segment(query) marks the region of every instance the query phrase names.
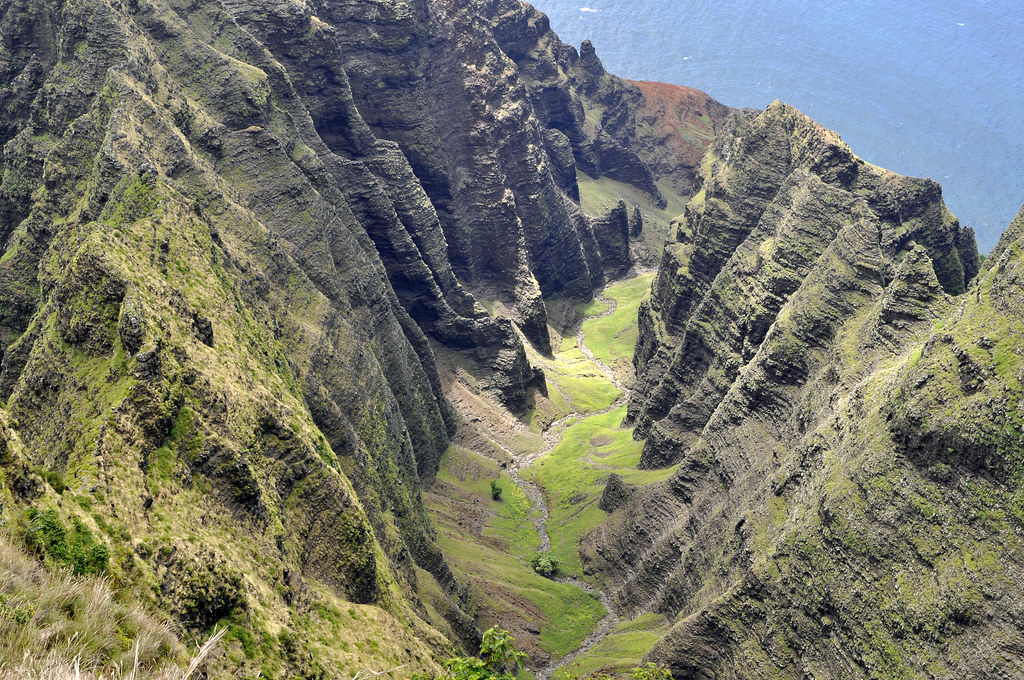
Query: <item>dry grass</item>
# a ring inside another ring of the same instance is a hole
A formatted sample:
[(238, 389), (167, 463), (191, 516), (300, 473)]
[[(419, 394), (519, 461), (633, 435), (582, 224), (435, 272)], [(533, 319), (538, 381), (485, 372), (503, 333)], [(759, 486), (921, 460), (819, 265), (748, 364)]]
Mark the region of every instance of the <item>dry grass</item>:
[(194, 675), (223, 635), (224, 629), (211, 637), (196, 653), (190, 664), (183, 668), (186, 651), (169, 627), (137, 606), (117, 602), (107, 582), (103, 578), (73, 576), (68, 572), (50, 572), (24, 553), (7, 537), (0, 536), (0, 680), (187, 680)]

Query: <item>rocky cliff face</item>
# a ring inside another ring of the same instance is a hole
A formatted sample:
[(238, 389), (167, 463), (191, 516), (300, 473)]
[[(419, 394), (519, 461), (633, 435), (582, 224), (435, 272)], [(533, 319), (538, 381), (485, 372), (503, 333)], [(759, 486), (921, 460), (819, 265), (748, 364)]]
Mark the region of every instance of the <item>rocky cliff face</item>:
[[(707, 147), (736, 112), (692, 88), (656, 83), (627, 81), (606, 72), (592, 44), (585, 40), (579, 51), (561, 42), (550, 30), (548, 18), (528, 5), (514, 0), (501, 0), (482, 3), (481, 13), (492, 21), (494, 34), (503, 51), (516, 63), (527, 86), (534, 109), (548, 130), (547, 142), (554, 158), (562, 155), (558, 150), (569, 144), (575, 167), (594, 178), (606, 176), (643, 188), (656, 202), (663, 202), (659, 182), (684, 195), (691, 195), (701, 159)], [(565, 189), (572, 195), (574, 182), (568, 181)]]
[[(514, 412), (525, 411), (527, 386), (537, 381), (515, 326), (541, 351), (549, 350), (544, 296), (587, 297), (607, 276), (629, 270), (640, 220), (622, 204), (605, 216), (590, 217), (578, 206), (577, 166), (632, 182), (657, 196), (657, 182), (677, 171), (630, 147), (645, 101), (639, 89), (604, 73), (590, 49), (580, 57), (550, 34), (544, 17), (520, 2), (222, 0), (2, 0), (0, 7), (0, 142), (3, 148), (0, 193), (0, 382), (6, 523), (55, 566), (73, 559), (57, 534), (96, 549), (75, 569), (103, 568), (138, 597), (199, 630), (226, 616), (270, 637), (282, 630), (338, 631), (335, 614), (343, 602), (372, 603), (382, 612), (368, 631), (387, 631), (409, 660), (430, 666), (431, 649), (475, 638), (475, 626), (460, 609), (461, 592), (436, 545), (418, 492), (432, 478), (458, 419), (441, 392), (432, 346), (457, 351), (483, 387)], [(287, 672), (342, 673), (351, 656), (313, 634), (243, 654), (235, 641), (233, 663)], [(508, 302), (513, 319), (492, 318), (472, 292)], [(596, 124), (595, 102), (617, 110)], [(715, 129), (712, 119), (697, 134), (703, 141)]]
[[(97, 533), (109, 530), (110, 569), (189, 625), (203, 628), (225, 615), (243, 616), (257, 631), (296, 625), (293, 617), (340, 601), (380, 604), (426, 641), (443, 639), (426, 623), (433, 616), (417, 602), (418, 579), (436, 579), (449, 594), (447, 614), (429, 622), (454, 637), (472, 636), (472, 624), (457, 606), (457, 588), (432, 536), (419, 494), (455, 428), (454, 415), (442, 394), (425, 332), (444, 342), (467, 346), (496, 375), (495, 385), (513, 405), (532, 374), (509, 324), (490, 320), (455, 282), (441, 245), (411, 237), (414, 225), (436, 225), (436, 216), (394, 144), (375, 140), (355, 109), (341, 70), (334, 77), (334, 104), (349, 114), (334, 130), (350, 142), (344, 156), (332, 151), (319, 134), (297, 78), (274, 52), (286, 47), (299, 26), (308, 45), (329, 45), (331, 32), (298, 3), (265, 4), (258, 11), (215, 3), (4, 2), (0, 100), (5, 112), (2, 230), (7, 248), (1, 267), (3, 355), (1, 379), (8, 427), (4, 430), (14, 500), (60, 508), (58, 520)], [(341, 652), (310, 642), (290, 663), (293, 671), (339, 667)], [(32, 517), (5, 503), (10, 521), (33, 532)], [(260, 31), (260, 20), (276, 25), (276, 33)]]
[[(891, 286), (906, 255), (921, 246), (931, 260), (942, 291), (958, 295), (976, 272), (978, 257), (971, 232), (963, 230), (941, 202), (941, 189), (933, 182), (897, 176), (861, 161), (834, 135), (790, 107), (776, 102), (760, 115), (749, 117), (717, 140), (703, 162), (704, 183), (675, 227), (666, 248), (650, 302), (640, 310), (641, 335), (635, 354), (638, 382), (628, 413), (640, 436), (649, 436), (642, 464), (651, 467), (673, 464), (699, 436), (728, 393), (756, 358), (774, 323), (797, 292), (813, 284), (819, 296), (813, 311), (798, 311), (807, 317), (802, 331), (823, 346), (835, 339), (837, 321), (856, 312), (855, 298), (873, 299)], [(804, 380), (806, 368), (780, 365), (765, 380)]]
[[(536, 378), (519, 335), (548, 351), (546, 298), (585, 298), (608, 277), (629, 270), (641, 219), (623, 203), (600, 217), (582, 211), (577, 173), (627, 182), (650, 196), (697, 191), (669, 241), (651, 298), (641, 311), (636, 386), (628, 417), (647, 440), (642, 465), (677, 467), (666, 484), (635, 488), (614, 477), (601, 503), (612, 519), (583, 545), (587, 565), (615, 586), (623, 612), (655, 608), (676, 625), (650, 654), (680, 677), (1011, 677), (1021, 674), (1021, 473), (1022, 213), (980, 274), (974, 239), (945, 209), (936, 183), (893, 175), (862, 162), (833, 134), (778, 102), (761, 114), (728, 110), (697, 91), (609, 76), (589, 42), (578, 51), (557, 40), (542, 14), (515, 0), (0, 0), (0, 244), (0, 459), (4, 526), (49, 565), (105, 574), (126, 598), (165, 611), (192, 631), (232, 623), (219, 672), (310, 676), (354, 674), (356, 660), (434, 669), (432, 658), (477, 635), (420, 500), (459, 420), (442, 394), (433, 352), (456, 351), (483, 388), (519, 413)], [(478, 301), (482, 296), (511, 308), (512, 319), (493, 318)]]
[[(692, 89), (683, 98), (670, 86), (662, 86), (669, 98), (646, 97), (642, 88), (606, 73), (589, 42), (580, 55), (551, 32), (545, 15), (518, 1), (420, 2), (369, 11), (366, 3), (334, 3), (321, 11), (336, 24), (356, 27), (338, 35), (357, 104), (376, 135), (399, 143), (437, 211), (455, 272), (472, 287), (509, 302), (526, 337), (544, 352), (548, 344), (543, 296), (587, 297), (607, 274), (628, 265), (617, 248), (608, 248), (607, 220), (590, 221), (578, 208), (577, 169), (594, 177), (609, 176), (645, 190), (657, 201), (662, 201), (657, 182), (666, 181), (685, 194), (704, 149), (733, 111)], [(675, 134), (679, 144), (660, 143)]]
[[(337, 32), (338, 52), (351, 80), (356, 103), (377, 135), (398, 142), (436, 208), (448, 245), (447, 253), (457, 274), (471, 285), (510, 304), (525, 335), (542, 351), (550, 350), (542, 293), (586, 297), (604, 278), (603, 256), (591, 225), (559, 185), (555, 177), (566, 174), (564, 155), (553, 161), (548, 151), (547, 131), (535, 115), (514, 63), (501, 50), (475, 3), (460, 2), (325, 3), (318, 9), (324, 20), (347, 29)], [(320, 125), (331, 125), (325, 114)]]
[(669, 616), (675, 625), (648, 657), (669, 664), (676, 677), (722, 678), (875, 677), (1014, 677), (1022, 671), (1019, 597), (1024, 519), (1020, 507), (1021, 325), (1018, 320), (1020, 231), (1010, 228), (986, 271), (979, 274), (971, 238), (944, 209), (935, 184), (892, 175), (858, 161), (838, 138), (778, 102), (718, 140), (705, 164), (703, 186), (680, 220), (642, 319), (642, 339), (636, 355), (641, 383), (630, 414), (651, 435), (643, 458), (647, 465), (678, 464), (667, 483), (639, 489), (583, 547), (587, 564), (614, 583), (617, 600), (627, 612), (652, 608)]

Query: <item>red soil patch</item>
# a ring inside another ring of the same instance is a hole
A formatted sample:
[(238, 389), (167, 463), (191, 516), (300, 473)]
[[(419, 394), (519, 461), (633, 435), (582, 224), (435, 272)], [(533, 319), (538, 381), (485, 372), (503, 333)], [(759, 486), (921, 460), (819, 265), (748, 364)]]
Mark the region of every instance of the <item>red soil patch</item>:
[(705, 150), (709, 146), (719, 127), (729, 115), (730, 108), (718, 102), (702, 91), (688, 87), (650, 81), (630, 81), (639, 88), (644, 97), (646, 111), (653, 120), (653, 126), (680, 161), (690, 167), (698, 167)]

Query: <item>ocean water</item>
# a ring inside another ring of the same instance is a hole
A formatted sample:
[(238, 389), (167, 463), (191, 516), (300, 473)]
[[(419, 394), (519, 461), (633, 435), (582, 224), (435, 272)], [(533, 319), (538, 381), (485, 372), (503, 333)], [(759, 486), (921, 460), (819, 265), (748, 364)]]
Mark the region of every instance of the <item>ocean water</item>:
[(735, 107), (763, 108), (776, 98), (786, 101), (837, 133), (865, 160), (902, 174), (931, 178), (941, 183), (946, 203), (964, 224), (975, 228), (981, 252), (988, 252), (1024, 202), (1024, 2), (1000, 0), (848, 0), (832, 2), (787, 0), (537, 0), (532, 3), (550, 17), (551, 25), (564, 41), (577, 45), (590, 37), (607, 70), (623, 77), (670, 82), (700, 88), (722, 102)]

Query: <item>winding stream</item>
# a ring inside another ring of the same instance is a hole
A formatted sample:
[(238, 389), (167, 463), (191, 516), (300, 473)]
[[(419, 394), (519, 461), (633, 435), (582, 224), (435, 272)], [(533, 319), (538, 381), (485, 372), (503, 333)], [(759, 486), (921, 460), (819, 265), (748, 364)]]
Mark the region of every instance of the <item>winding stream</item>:
[[(512, 461), (507, 470), (510, 478), (523, 492), (532, 504), (530, 518), (536, 528), (540, 541), (540, 551), (551, 550), (551, 540), (547, 530), (549, 512), (538, 484), (521, 478), (519, 470), (550, 453), (562, 440), (565, 431), (574, 421), (593, 416), (606, 414), (621, 407), (629, 398), (629, 391), (612, 368), (596, 357), (586, 344), (583, 322), (604, 318), (615, 312), (617, 304), (614, 299), (606, 297), (603, 288), (594, 298), (608, 306), (601, 314), (581, 318), (574, 327), (578, 347), (587, 359), (598, 367), (601, 371), (620, 392), (619, 397), (609, 406), (600, 410), (585, 412), (573, 411), (550, 424), (543, 433), (546, 445), (543, 449), (527, 455), (517, 454), (491, 439), (497, 445), (510, 456)], [(573, 585), (589, 593), (596, 592), (607, 612), (596, 628), (576, 649), (535, 672), (537, 680), (549, 680), (556, 670), (570, 663), (605, 639), (620, 619), (609, 596), (603, 591), (573, 577), (561, 577), (555, 580)], [(644, 274), (648, 270), (637, 270), (636, 277)]]

